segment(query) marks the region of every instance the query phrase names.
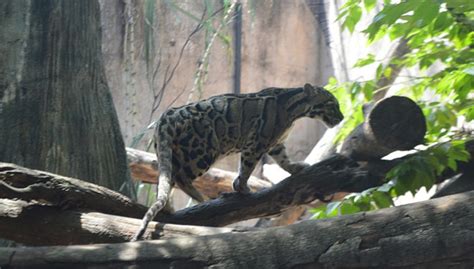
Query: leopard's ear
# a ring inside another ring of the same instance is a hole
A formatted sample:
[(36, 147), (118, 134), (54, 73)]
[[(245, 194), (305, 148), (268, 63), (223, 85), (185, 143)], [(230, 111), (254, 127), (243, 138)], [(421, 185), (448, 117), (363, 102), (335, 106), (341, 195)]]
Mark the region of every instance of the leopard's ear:
[(319, 95), (321, 93), (325, 91), (322, 87), (314, 86), (308, 83), (306, 83), (303, 88), (306, 95), (309, 96)]
[(312, 93), (316, 92), (316, 90), (311, 84), (307, 83), (304, 86), (304, 91), (307, 93)]

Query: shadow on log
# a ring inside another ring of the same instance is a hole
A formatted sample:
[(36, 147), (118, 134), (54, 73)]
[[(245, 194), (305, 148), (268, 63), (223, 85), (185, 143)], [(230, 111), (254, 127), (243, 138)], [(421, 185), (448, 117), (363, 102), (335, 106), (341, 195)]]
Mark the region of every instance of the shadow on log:
[(163, 240), (81, 246), (0, 248), (0, 267), (69, 268), (116, 268), (120, 267), (181, 268), (370, 268), (471, 268), (474, 264), (474, 222), (474, 191), (418, 203), (329, 219), (303, 222), (285, 227), (271, 228), (251, 232), (218, 234), (205, 236), (177, 238)]
[[(20, 200), (0, 199), (0, 237), (24, 244), (31, 245), (66, 245), (77, 244), (106, 243), (129, 242), (141, 225), (141, 220), (136, 218), (130, 218), (96, 212), (83, 212), (75, 210), (64, 210), (54, 206), (33, 202), (28, 202)], [(241, 233), (242, 229), (205, 227), (188, 225), (160, 224), (156, 222), (151, 222), (149, 232), (146, 239), (165, 239), (186, 236), (198, 236), (237, 231)]]

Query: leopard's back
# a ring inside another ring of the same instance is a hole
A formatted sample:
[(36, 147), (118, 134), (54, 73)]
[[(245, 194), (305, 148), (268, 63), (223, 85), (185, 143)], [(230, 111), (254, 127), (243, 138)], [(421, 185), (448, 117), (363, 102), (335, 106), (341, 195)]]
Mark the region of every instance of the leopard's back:
[[(282, 141), (288, 133), (294, 121), (298, 118), (314, 113), (322, 108), (315, 109), (315, 99), (324, 99), (337, 102), (333, 96), (327, 92), (309, 95), (305, 88), (268, 88), (256, 93), (242, 94), (223, 94), (204, 100), (179, 107), (169, 109), (165, 111), (159, 121), (155, 134), (155, 139), (160, 146), (172, 148), (172, 175), (179, 182), (186, 178), (187, 182), (203, 174), (218, 159), (229, 154), (238, 152), (249, 155), (248, 151), (254, 151), (260, 156)], [(342, 116), (339, 111), (338, 117)], [(157, 150), (159, 156), (160, 149)]]
[[(156, 145), (172, 148), (172, 177), (178, 182), (185, 178), (196, 178), (209, 169), (212, 164), (220, 158), (227, 155), (240, 152), (254, 142), (259, 141), (260, 147), (267, 147), (275, 141), (276, 134), (282, 129), (278, 123), (277, 103), (275, 96), (267, 94), (262, 96), (255, 94), (225, 94), (183, 106), (169, 109), (162, 114), (155, 132)], [(168, 161), (159, 156), (160, 162)], [(161, 150), (157, 149), (158, 155)]]

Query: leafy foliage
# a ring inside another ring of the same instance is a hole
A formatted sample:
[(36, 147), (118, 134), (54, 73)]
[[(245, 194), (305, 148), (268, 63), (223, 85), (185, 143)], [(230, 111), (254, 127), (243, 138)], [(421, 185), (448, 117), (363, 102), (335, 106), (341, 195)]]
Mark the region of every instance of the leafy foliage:
[[(354, 68), (374, 65), (373, 80), (341, 83), (332, 78), (327, 86), (341, 102), (342, 110), (349, 116), (342, 130), (336, 140), (340, 141), (358, 124), (363, 121), (361, 107), (363, 103), (371, 100), (374, 93), (392, 86), (392, 85), (379, 86), (380, 79), (390, 78), (394, 67), (415, 69), (428, 74), (411, 78), (397, 93), (412, 98), (420, 105), (427, 120), (427, 133), (425, 140), (430, 146), (425, 150), (405, 160), (388, 173), (386, 185), (349, 195), (342, 201), (335, 202), (313, 210), (314, 218), (322, 218), (387, 207), (393, 205), (393, 198), (408, 192), (414, 193), (422, 187), (430, 188), (435, 182), (436, 177), (448, 169), (457, 170), (456, 161), (466, 161), (470, 155), (464, 150), (464, 140), (452, 140), (458, 136), (455, 128), (458, 118), (464, 118), (467, 122), (474, 119), (474, 0), (408, 0), (402, 1), (384, 0), (383, 8), (374, 16), (372, 21), (363, 32), (366, 36), (369, 44), (383, 38), (406, 41), (410, 51), (400, 58), (394, 58), (385, 63), (371, 54), (355, 62)], [(369, 13), (376, 6), (376, 1), (362, 0), (348, 0), (341, 8), (338, 19), (342, 21), (342, 26), (353, 33), (364, 12)], [(428, 94), (434, 97), (427, 98)]]
[(449, 170), (457, 171), (457, 161), (467, 161), (469, 158), (469, 154), (464, 147), (464, 141), (457, 140), (449, 142), (437, 144), (410, 156), (406, 158), (398, 165), (389, 171), (386, 176), (387, 183), (379, 187), (372, 188), (359, 193), (353, 193), (347, 196), (341, 201), (332, 202), (327, 205), (312, 210), (313, 218), (318, 219), (331, 217), (359, 212), (385, 208), (393, 205), (393, 198), (404, 194), (408, 192), (415, 194), (420, 188), (424, 187), (428, 189), (434, 185), (436, 177)]
[[(391, 76), (391, 65), (403, 68), (417, 68), (421, 71), (425, 71), (435, 66), (441, 66), (440, 70), (433, 75), (414, 78), (414, 82), (402, 89), (400, 93), (415, 99), (422, 106), (424, 113), (428, 116), (428, 142), (435, 142), (442, 136), (449, 135), (449, 129), (455, 124), (456, 116), (463, 116), (469, 121), (474, 119), (472, 94), (474, 89), (474, 2), (469, 0), (408, 0), (406, 1), (386, 1), (382, 10), (374, 16), (372, 23), (363, 32), (367, 35), (369, 43), (373, 42), (383, 37), (388, 37), (392, 40), (400, 38), (408, 40), (410, 52), (400, 59), (391, 59), (389, 63), (379, 65), (376, 69), (374, 79), (363, 83), (357, 81), (351, 86), (346, 86), (352, 95), (362, 94), (366, 98), (370, 96), (370, 92), (381, 90), (374, 87), (381, 78)], [(362, 17), (354, 11), (364, 5), (367, 11), (373, 8), (373, 1), (349, 0), (342, 8), (340, 17), (343, 21), (343, 26), (352, 31)], [(361, 67), (378, 62), (374, 55), (370, 55), (358, 61), (354, 67)], [(425, 97), (426, 92), (431, 92), (439, 98), (438, 102), (427, 101)]]

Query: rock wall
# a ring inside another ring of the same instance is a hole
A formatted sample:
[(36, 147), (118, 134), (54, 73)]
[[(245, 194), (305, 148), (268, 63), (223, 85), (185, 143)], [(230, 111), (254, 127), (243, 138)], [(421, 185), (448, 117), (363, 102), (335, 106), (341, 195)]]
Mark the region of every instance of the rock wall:
[[(103, 35), (103, 49), (107, 76), (116, 107), (126, 145), (144, 149), (152, 131), (147, 131), (138, 144), (135, 138), (168, 107), (185, 104), (188, 100), (198, 65), (205, 49), (206, 37), (213, 34), (205, 26), (192, 34), (205, 10), (204, 1), (187, 0), (179, 1), (166, 0), (116, 1), (99, 0), (101, 4)], [(326, 46), (316, 20), (304, 0), (293, 1), (259, 0), (242, 1), (241, 56), (241, 92), (253, 92), (269, 86), (288, 87), (302, 86), (306, 82), (323, 86), (333, 71), (329, 50)], [(235, 48), (233, 42), (235, 35), (234, 22), (223, 27), (223, 32), (214, 42), (210, 52), (208, 71), (202, 94), (194, 91), (192, 100), (233, 91), (234, 75)], [(324, 131), (324, 127), (313, 120), (304, 119), (297, 122), (287, 142), (290, 154), (293, 158), (301, 160), (307, 155)], [(237, 162), (235, 157), (223, 162), (220, 167), (235, 170)], [(212, 13), (222, 8), (221, 1), (207, 1), (212, 4), (206, 8)], [(224, 15), (220, 11), (211, 22), (212, 26), (217, 29)], [(163, 96), (159, 93), (164, 89)], [(161, 97), (160, 105), (156, 106)]]

